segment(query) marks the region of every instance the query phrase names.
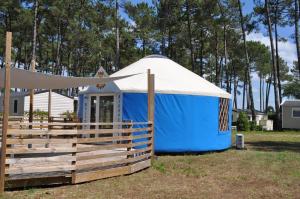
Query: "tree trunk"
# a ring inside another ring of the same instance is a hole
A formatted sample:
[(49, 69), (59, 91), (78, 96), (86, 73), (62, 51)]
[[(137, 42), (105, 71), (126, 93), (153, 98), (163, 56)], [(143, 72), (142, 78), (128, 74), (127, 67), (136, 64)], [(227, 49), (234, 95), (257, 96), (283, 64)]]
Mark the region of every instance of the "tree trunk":
[(203, 30), (201, 27), (201, 31), (200, 34), (201, 36), (201, 40), (200, 44), (201, 42), (200, 47), (200, 76), (203, 77), (203, 71), (204, 73), (203, 68), (203, 55), (204, 43), (203, 34)]
[(297, 53), (297, 60), (298, 60), (297, 62), (299, 74), (299, 78), (300, 76), (300, 48), (299, 31), (299, 19), (300, 5), (299, 7), (300, 1), (296, 0), (295, 1), (295, 20), (294, 18), (295, 22), (294, 21), (295, 29), (295, 37)]
[(195, 70), (194, 55), (192, 40), (191, 24), (190, 14), (189, 1), (190, 0), (186, 0), (186, 10), (187, 18), (188, 30), (189, 44), (190, 52), (192, 69), (193, 73)]
[(275, 102), (276, 118), (277, 119), (276, 123), (278, 124), (277, 129), (280, 129), (280, 126), (279, 126), (281, 122), (280, 110), (279, 103), (280, 102), (278, 90), (278, 85), (277, 72), (277, 68), (278, 66), (276, 65), (274, 51), (273, 37), (271, 19), (269, 13), (269, 1), (267, 0), (265, 0), (266, 15), (268, 28), (269, 35), (270, 41), (271, 50), (272, 60), (273, 80)]
[(219, 86), (220, 80), (220, 73), (218, 60), (219, 58), (219, 46), (218, 33), (219, 32), (215, 31), (215, 43), (216, 41), (215, 48), (215, 85)]
[(236, 72), (234, 67), (233, 70), (234, 75), (233, 73), (234, 83), (234, 106), (237, 110), (237, 96), (238, 82)]
[(264, 98), (265, 90), (265, 79), (263, 75), (262, 80), (262, 100), (261, 98), (262, 102), (262, 111), (266, 110), (265, 109), (265, 102)]
[[(31, 71), (35, 71), (36, 59), (36, 47), (37, 29), (37, 18), (38, 4), (38, 0), (35, 0), (34, 9), (34, 17), (33, 24), (34, 22), (33, 29), (33, 33), (32, 50), (31, 68)], [(32, 88), (30, 91), (30, 98), (29, 115), (29, 122), (32, 123), (33, 119), (33, 103), (34, 91)]]
[(143, 39), (142, 42), (142, 53), (144, 58), (146, 54), (146, 49), (145, 45), (146, 45), (145, 39)]
[(166, 44), (165, 39), (164, 32), (162, 35), (162, 40), (161, 51), (162, 55), (166, 55), (165, 50), (166, 46), (165, 48), (166, 45), (165, 42)]
[(280, 76), (280, 66), (279, 61), (278, 44), (278, 33), (277, 29), (278, 17), (278, 0), (276, 0), (275, 17), (275, 24), (274, 22), (275, 30), (274, 28), (275, 34), (275, 48), (276, 56), (277, 72), (278, 85), (279, 97), (279, 101), (280, 99), (279, 103), (283, 102), (282, 101), (281, 83)]
[(56, 74), (59, 75), (60, 75), (61, 71), (60, 70), (60, 48), (61, 40), (60, 42), (61, 38), (61, 34), (60, 19), (58, 19), (57, 30), (57, 36), (58, 34), (57, 39), (56, 54)]
[(172, 37), (170, 27), (168, 29), (168, 55), (171, 59), (172, 57)]
[(244, 25), (244, 21), (243, 17), (241, 1), (239, 0), (238, 0), (239, 8), (240, 18), (240, 22), (242, 31), (243, 39), (244, 48), (246, 60), (246, 70), (247, 78), (249, 93), (250, 102), (250, 106), (252, 117), (252, 121), (256, 121), (256, 115), (254, 105), (253, 95), (252, 88), (250, 73), (250, 65), (248, 53), (246, 39), (246, 35)]
[(120, 45), (119, 32), (119, 24), (118, 20), (119, 10), (119, 4), (118, 0), (116, 0), (115, 5), (115, 20), (116, 36), (116, 49), (115, 64), (116, 70), (119, 70), (120, 68), (120, 48), (119, 43)]
[(266, 98), (265, 109), (266, 114), (267, 112), (269, 100), (269, 97), (271, 85), (272, 77), (273, 79), (273, 75), (272, 73), (269, 79), (269, 82), (267, 82), (266, 90), (267, 88), (266, 93)]
[(260, 75), (259, 79), (260, 78), (259, 86), (259, 90), (260, 104), (260, 111), (262, 111), (262, 78)]
[(223, 63), (223, 57), (222, 55), (219, 61), (219, 87), (221, 87), (222, 89), (223, 85), (223, 68), (224, 70)]
[(229, 83), (229, 70), (227, 64), (227, 39), (226, 28), (226, 24), (224, 24), (224, 65), (226, 80), (225, 79), (226, 83), (226, 91), (230, 93), (231, 91)]
[(242, 104), (242, 108), (244, 111), (245, 107), (245, 99), (246, 85), (246, 80), (244, 80), (243, 85), (243, 91)]

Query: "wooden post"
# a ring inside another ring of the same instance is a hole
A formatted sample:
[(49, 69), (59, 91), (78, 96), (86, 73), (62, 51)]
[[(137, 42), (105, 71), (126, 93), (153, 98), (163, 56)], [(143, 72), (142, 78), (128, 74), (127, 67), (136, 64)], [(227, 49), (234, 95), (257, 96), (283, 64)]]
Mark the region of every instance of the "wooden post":
[(6, 143), (8, 126), (9, 108), (10, 88), (10, 75), (11, 55), (12, 36), (12, 32), (7, 32), (6, 35), (6, 41), (5, 62), (5, 80), (4, 84), (5, 84), (4, 104), (3, 119), (2, 136), (1, 155), (0, 176), (0, 193), (4, 192), (5, 182), (5, 172), (6, 164), (5, 166), (6, 154)]
[(154, 115), (155, 93), (155, 89), (154, 78), (155, 78), (153, 73), (152, 75), (150, 69), (148, 69), (148, 105), (148, 122), (151, 122), (151, 126), (150, 124), (151, 130), (151, 158), (153, 161), (154, 153)]
[(75, 167), (75, 169), (71, 171), (71, 180), (72, 184), (75, 184), (76, 182), (76, 168), (77, 152), (77, 138), (78, 132), (77, 134), (72, 136), (73, 139), (76, 139), (76, 142), (72, 144), (72, 147), (76, 149), (76, 152), (72, 152), (72, 156), (75, 157), (75, 161), (74, 159), (71, 163), (72, 166), (73, 164)]
[(52, 122), (51, 121), (51, 114), (52, 100), (52, 90), (50, 89), (48, 93), (48, 123)]
[[(126, 144), (131, 145), (132, 145), (133, 133), (134, 132), (131, 132), (127, 134), (127, 136), (131, 136), (132, 138), (126, 142), (128, 143)], [(132, 123), (128, 125), (128, 129), (132, 129), (133, 127), (133, 122), (131, 119), (130, 123)], [(132, 149), (132, 147), (130, 146), (128, 146), (127, 149), (127, 150), (129, 153)], [(127, 159), (131, 158), (135, 155), (127, 155)], [(130, 164), (129, 162), (128, 166)]]
[[(52, 90), (50, 89), (48, 93), (48, 131), (51, 129), (51, 125), (49, 125), (50, 122), (51, 124), (51, 108), (52, 104), (50, 103), (52, 103), (51, 98), (52, 100)], [(45, 146), (45, 148), (49, 148), (49, 144), (48, 142)], [(46, 138), (49, 139), (50, 139), (50, 135), (47, 135)]]

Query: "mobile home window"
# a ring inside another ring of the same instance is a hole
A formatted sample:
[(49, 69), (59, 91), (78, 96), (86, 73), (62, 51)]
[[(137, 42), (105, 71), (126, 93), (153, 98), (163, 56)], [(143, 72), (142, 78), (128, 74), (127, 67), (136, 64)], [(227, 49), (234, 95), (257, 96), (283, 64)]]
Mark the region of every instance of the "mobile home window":
[(18, 100), (14, 100), (13, 112), (16, 113), (18, 113)]
[(229, 99), (223, 98), (219, 98), (219, 131), (225, 131), (229, 130), (229, 124), (228, 126), (229, 119), (228, 115), (229, 107)]
[(295, 118), (300, 118), (300, 108), (296, 108), (298, 109), (292, 109), (292, 117)]

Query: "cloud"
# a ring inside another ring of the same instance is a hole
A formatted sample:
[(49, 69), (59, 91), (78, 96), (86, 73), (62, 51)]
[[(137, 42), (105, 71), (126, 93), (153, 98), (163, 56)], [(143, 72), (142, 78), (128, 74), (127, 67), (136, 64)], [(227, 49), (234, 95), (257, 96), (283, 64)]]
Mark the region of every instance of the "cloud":
[[(279, 56), (281, 57), (287, 62), (289, 66), (292, 66), (294, 61), (297, 60), (296, 51), (296, 45), (290, 41), (289, 40), (285, 42), (281, 41), (279, 41), (278, 46), (279, 52)], [(258, 41), (267, 46), (270, 47), (270, 41), (268, 36), (264, 36), (262, 33), (258, 32), (256, 33), (251, 33), (248, 35), (247, 36), (247, 40), (254, 41)], [(274, 44), (275, 46), (275, 41)]]

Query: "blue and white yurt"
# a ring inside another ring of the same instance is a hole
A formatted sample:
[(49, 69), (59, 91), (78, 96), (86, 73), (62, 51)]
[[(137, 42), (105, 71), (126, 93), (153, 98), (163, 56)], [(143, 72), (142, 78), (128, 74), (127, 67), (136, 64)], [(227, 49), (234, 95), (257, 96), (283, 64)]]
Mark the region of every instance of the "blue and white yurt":
[(222, 150), (229, 148), (231, 144), (231, 95), (208, 81), (173, 61), (163, 56), (156, 55), (152, 55), (141, 59), (111, 75), (111, 77), (138, 74), (133, 76), (110, 83), (101, 88), (95, 86), (91, 86), (79, 93), (79, 118), (84, 122), (118, 122), (131, 120), (135, 122), (142, 122), (147, 121), (147, 70), (150, 69), (152, 74), (155, 74), (155, 135), (154, 146), (156, 152), (196, 152)]

